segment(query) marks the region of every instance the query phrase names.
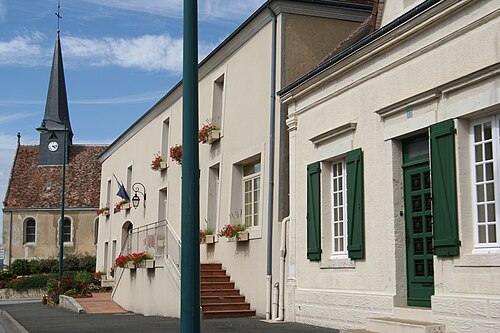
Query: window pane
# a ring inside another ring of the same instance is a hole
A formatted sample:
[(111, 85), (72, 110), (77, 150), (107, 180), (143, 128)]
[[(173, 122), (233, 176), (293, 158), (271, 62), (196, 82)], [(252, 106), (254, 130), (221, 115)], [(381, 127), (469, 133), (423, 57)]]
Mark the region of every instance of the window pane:
[(495, 200), (494, 191), (494, 183), (490, 183), (486, 184), (486, 195), (487, 201), (491, 201)]
[(496, 220), (495, 211), (495, 204), (491, 203), (493, 204), (488, 204), (487, 207), (488, 218), (488, 222), (494, 222)]
[(255, 189), (259, 189), (260, 187), (260, 178), (256, 178), (254, 181), (254, 187)]
[(486, 180), (492, 180), (494, 179), (493, 168), (493, 163), (491, 162), (485, 164), (486, 170)]
[(483, 126), (484, 140), (490, 140), (492, 137), (491, 122), (487, 122), (483, 124)]
[(483, 165), (477, 165), (476, 168), (476, 181), (478, 182), (482, 182), (484, 180)]
[(490, 225), (488, 225), (488, 234), (489, 242), (492, 243), (496, 243), (496, 225), (494, 224)]
[(478, 214), (478, 222), (485, 222), (485, 205), (479, 205), (477, 206)]
[(252, 175), (252, 174), (260, 172), (261, 168), (261, 164), (260, 161), (257, 161), (250, 164), (244, 165), (244, 176)]
[(485, 243), (486, 241), (486, 227), (484, 225), (480, 225), (479, 227), (478, 225), (478, 229), (479, 243)]
[(475, 161), (478, 162), (482, 161), (483, 160), (482, 155), (482, 145), (477, 145), (479, 146), (475, 146)]
[(489, 142), (485, 144), (485, 160), (491, 160), (493, 157), (492, 146), (492, 142)]
[(481, 124), (477, 124), (479, 125), (474, 126), (474, 142), (481, 142), (482, 140), (482, 135)]
[(257, 213), (255, 216), (254, 214), (254, 226), (258, 226), (259, 224), (259, 218)]
[(484, 202), (484, 185), (481, 184), (476, 186), (477, 200), (477, 202)]

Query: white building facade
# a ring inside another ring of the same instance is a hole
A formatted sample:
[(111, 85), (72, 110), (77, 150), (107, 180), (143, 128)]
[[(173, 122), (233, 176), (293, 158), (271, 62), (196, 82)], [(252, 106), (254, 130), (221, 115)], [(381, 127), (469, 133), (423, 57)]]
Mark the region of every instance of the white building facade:
[(351, 49), (333, 56), (317, 68), (280, 91), (281, 100), (287, 107), (290, 150), (290, 225), (287, 263), (286, 320), (346, 329), (363, 328), (377, 332), (402, 330), (394, 320), (416, 320), (440, 324), (435, 329), (445, 332), (500, 332), (500, 189), (499, 185), (500, 81), (500, 4), (496, 1), (447, 0), (443, 1), (387, 1), (380, 1), (384, 13), (380, 20), (381, 27)]
[[(268, 247), (269, 226), (275, 226), (271, 244), (279, 244), (280, 234), (280, 221), (288, 215), (288, 136), (285, 123), (286, 114), (282, 114), (279, 102), (274, 99), (275, 92), (299, 77), (318, 63), (370, 15), (371, 7), (366, 1), (344, 3), (326, 2), (319, 4), (312, 1), (268, 1), (204, 60), (199, 67), (199, 83), (200, 129), (208, 118), (220, 128), (220, 137), (211, 144), (200, 144), (200, 228), (210, 227), (217, 231), (227, 224), (244, 223), (249, 231), (249, 240), (244, 242), (228, 242), (224, 237), (212, 244), (200, 244), (201, 262), (220, 262), (257, 314), (264, 315), (269, 312), (270, 296), (267, 287), (277, 278), (279, 253), (279, 245)], [(170, 148), (182, 142), (182, 85), (178, 84), (113, 143), (100, 157), (102, 163), (101, 206), (110, 208), (110, 214), (100, 215), (97, 254), (97, 269), (110, 274), (115, 259), (122, 253), (146, 251), (154, 256), (156, 268), (152, 269), (114, 269), (113, 300), (128, 310), (149, 315), (178, 316), (180, 299), (181, 166), (168, 157)], [(118, 210), (113, 210), (113, 205), (120, 200), (115, 194), (119, 189), (114, 174), (123, 184), (131, 198), (136, 193), (141, 201), (136, 209), (124, 205)], [(151, 164), (155, 154), (159, 154), (167, 164), (159, 170), (151, 170)], [(271, 265), (272, 271), (267, 281), (267, 265)], [(271, 264), (269, 256), (275, 259)]]

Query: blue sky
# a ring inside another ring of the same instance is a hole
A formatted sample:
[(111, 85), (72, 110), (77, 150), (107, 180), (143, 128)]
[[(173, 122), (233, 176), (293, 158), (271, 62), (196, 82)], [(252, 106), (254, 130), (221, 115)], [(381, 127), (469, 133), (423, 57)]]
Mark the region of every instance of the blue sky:
[[(61, 40), (71, 121), (74, 134), (74, 143), (110, 143), (153, 105), (174, 85), (180, 80), (182, 69), (182, 0), (61, 0)], [(0, 198), (4, 198), (17, 140), (16, 133), (21, 132), (21, 144), (38, 144), (39, 136), (35, 130), (40, 124), (44, 111), (57, 25), (56, 13), (58, 0), (0, 0)], [(265, 0), (199, 0), (199, 50), (200, 60), (221, 42), (260, 6)]]

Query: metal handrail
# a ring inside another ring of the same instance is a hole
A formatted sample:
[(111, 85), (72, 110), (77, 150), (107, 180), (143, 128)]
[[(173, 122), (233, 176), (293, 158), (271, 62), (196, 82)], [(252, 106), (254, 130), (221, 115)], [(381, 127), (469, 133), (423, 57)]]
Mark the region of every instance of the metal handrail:
[[(159, 221), (140, 226), (132, 229), (128, 234), (123, 244), (119, 255), (125, 255), (137, 252), (145, 252), (155, 257), (155, 267), (162, 267), (166, 258), (170, 262), (180, 277), (181, 267), (181, 240), (167, 219)], [(113, 296), (121, 280), (124, 270), (120, 270), (120, 274), (116, 282), (112, 295)]]

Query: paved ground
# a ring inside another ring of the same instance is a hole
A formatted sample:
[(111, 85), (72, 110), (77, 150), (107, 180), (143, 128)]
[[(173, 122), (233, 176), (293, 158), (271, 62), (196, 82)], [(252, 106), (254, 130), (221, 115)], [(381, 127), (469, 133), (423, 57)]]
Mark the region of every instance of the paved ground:
[(128, 312), (122, 308), (111, 300), (111, 293), (94, 293), (92, 298), (75, 298), (75, 301), (79, 303), (81, 307), (85, 310), (85, 312), (89, 314), (94, 313), (113, 313), (117, 314), (120, 313), (124, 313)]
[[(121, 333), (128, 332), (145, 332), (149, 333), (164, 332), (180, 333), (180, 323), (178, 319), (162, 317), (147, 317), (130, 313), (120, 314), (77, 314), (60, 308), (56, 308), (39, 303), (5, 304), (0, 301), (0, 310), (8, 313), (30, 333), (43, 332), (59, 333), (74, 332), (117, 332)], [(267, 323), (258, 318), (243, 318), (239, 319), (225, 319), (205, 320), (201, 321), (201, 333), (255, 333), (259, 332), (272, 333), (338, 333), (337, 330), (316, 327), (293, 323)], [(6, 332), (12, 332), (4, 325)]]

